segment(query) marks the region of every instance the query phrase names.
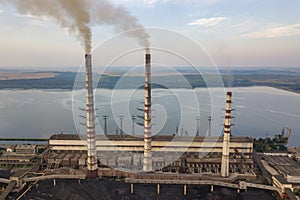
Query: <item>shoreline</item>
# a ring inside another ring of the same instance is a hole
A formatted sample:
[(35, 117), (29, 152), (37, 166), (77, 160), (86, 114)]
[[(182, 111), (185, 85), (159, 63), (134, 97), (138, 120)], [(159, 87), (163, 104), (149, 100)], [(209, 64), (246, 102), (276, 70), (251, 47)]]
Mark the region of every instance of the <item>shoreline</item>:
[[(85, 90), (84, 88), (80, 89), (68, 88), (62, 89), (64, 88), (0, 88), (0, 92), (3, 91), (17, 91), (15, 92), (24, 91), (30, 91), (30, 90), (34, 91), (38, 91), (57, 92), (61, 92), (76, 91)], [(237, 89), (242, 88), (240, 89), (255, 88), (269, 88), (276, 89), (284, 91), (289, 92), (296, 94), (300, 94), (300, 90), (295, 90), (288, 88), (279, 87), (269, 86), (265, 86), (255, 85), (253, 86), (231, 86), (229, 87), (225, 86), (224, 89)], [(208, 89), (207, 87), (184, 88), (180, 87), (162, 88), (158, 87), (153, 87), (152, 89), (166, 90), (170, 89), (181, 90), (191, 90), (204, 89)], [(141, 90), (145, 90), (142, 88), (115, 88), (118, 90), (128, 90), (132, 89)], [(104, 88), (98, 87), (94, 90), (100, 89), (107, 90), (114, 90), (114, 88), (110, 89), (111, 88)], [(209, 89), (219, 89), (224, 87), (210, 87)]]

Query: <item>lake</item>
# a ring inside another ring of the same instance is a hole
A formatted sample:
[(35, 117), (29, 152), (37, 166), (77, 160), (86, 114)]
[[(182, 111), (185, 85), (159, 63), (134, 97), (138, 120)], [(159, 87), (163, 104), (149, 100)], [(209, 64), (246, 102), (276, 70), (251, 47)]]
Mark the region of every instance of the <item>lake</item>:
[[(85, 107), (85, 90), (72, 91), (64, 90), (0, 90), (0, 137), (22, 137), (47, 138), (54, 133), (84, 133), (85, 127), (80, 124), (85, 122), (85, 113), (81, 109)], [(236, 136), (262, 137), (271, 136), (282, 131), (282, 129), (288, 127), (293, 130), (289, 142), (289, 146), (300, 146), (300, 105), (300, 94), (285, 91), (268, 87), (250, 87), (248, 88), (229, 88), (225, 90), (233, 92), (233, 102), (232, 123), (236, 125), (232, 126), (232, 134)], [(199, 123), (200, 135), (206, 135), (209, 131), (208, 118), (212, 116), (211, 127), (211, 135), (222, 135), (223, 124), (225, 113), (225, 91), (219, 88), (207, 89), (198, 88), (194, 89), (154, 89), (152, 93), (153, 99), (152, 115), (153, 119), (152, 134), (172, 134), (195, 135), (197, 128), (197, 116), (201, 119)], [(134, 134), (138, 136), (143, 136), (143, 118), (143, 90), (115, 90), (97, 89), (95, 101), (97, 124), (96, 128), (97, 134), (104, 134), (104, 123), (103, 116), (108, 116), (107, 123), (107, 134), (121, 133), (121, 125), (123, 134)], [(131, 116), (135, 117), (134, 123)]]

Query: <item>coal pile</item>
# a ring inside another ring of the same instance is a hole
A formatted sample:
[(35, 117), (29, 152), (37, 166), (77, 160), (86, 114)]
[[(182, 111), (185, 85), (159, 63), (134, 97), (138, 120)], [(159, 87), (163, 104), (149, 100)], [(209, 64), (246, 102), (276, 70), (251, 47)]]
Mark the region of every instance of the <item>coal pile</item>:
[(138, 184), (134, 184), (134, 194), (130, 194), (130, 185), (121, 181), (111, 180), (103, 180), (99, 179), (97, 180), (82, 180), (79, 184), (78, 180), (56, 180), (56, 186), (53, 186), (53, 180), (42, 181), (33, 187), (26, 195), (23, 199), (68, 200), (155, 200), (153, 199), (162, 200), (183, 200), (181, 199), (192, 200), (255, 200), (259, 199), (270, 200), (276, 199), (267, 191), (254, 189), (250, 189), (246, 192), (241, 192), (239, 195), (235, 190), (227, 188), (215, 187), (214, 192), (210, 193), (210, 187), (190, 186), (187, 187), (187, 196), (183, 195), (183, 185), (161, 185), (161, 195), (156, 195), (156, 185)]

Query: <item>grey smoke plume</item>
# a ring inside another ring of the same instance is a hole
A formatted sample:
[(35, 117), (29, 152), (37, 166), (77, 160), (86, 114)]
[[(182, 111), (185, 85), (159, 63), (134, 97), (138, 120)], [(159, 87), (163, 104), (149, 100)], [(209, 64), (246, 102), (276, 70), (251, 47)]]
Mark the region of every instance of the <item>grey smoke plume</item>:
[[(129, 14), (123, 7), (114, 5), (106, 0), (0, 0), (0, 3), (6, 3), (12, 5), (17, 9), (19, 13), (25, 15), (29, 14), (36, 17), (46, 16), (55, 20), (61, 27), (69, 29), (70, 33), (77, 36), (85, 48), (86, 53), (90, 53), (92, 47), (91, 43), (92, 37), (91, 26), (104, 24), (109, 25), (113, 25), (117, 31), (125, 31), (129, 37), (136, 37), (141, 45), (146, 48), (150, 46), (148, 41), (149, 37), (142, 25), (138, 24), (137, 19)], [(132, 31), (128, 30), (135, 29)]]
[[(130, 37), (134, 37), (138, 38), (140, 45), (146, 48), (149, 47), (149, 36), (145, 31), (144, 27), (138, 23), (138, 21), (136, 17), (130, 15), (127, 10), (120, 6), (116, 6), (105, 0), (96, 1), (98, 0), (95, 1), (97, 5), (93, 7), (92, 14), (93, 14), (92, 19), (93, 24), (102, 24), (113, 25), (118, 32), (121, 31), (125, 31), (125, 35), (126, 34)], [(132, 30), (130, 31), (127, 30)]]

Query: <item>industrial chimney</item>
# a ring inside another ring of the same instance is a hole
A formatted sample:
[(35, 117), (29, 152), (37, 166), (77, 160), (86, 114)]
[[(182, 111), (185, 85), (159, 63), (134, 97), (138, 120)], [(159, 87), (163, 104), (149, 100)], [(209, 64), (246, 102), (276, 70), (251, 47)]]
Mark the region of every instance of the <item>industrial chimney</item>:
[(230, 123), (231, 118), (231, 114), (232, 92), (227, 92), (226, 103), (226, 113), (224, 127), (223, 146), (222, 160), (221, 169), (221, 176), (224, 177), (228, 177), (229, 175), (229, 151), (230, 143), (231, 125), (231, 121)]
[(93, 91), (92, 70), (92, 65), (91, 54), (86, 54), (85, 56), (86, 66), (85, 64), (86, 76), (86, 116), (87, 138), (87, 146), (88, 150), (87, 167), (87, 178), (89, 179), (93, 179), (98, 177), (97, 168), (98, 168), (97, 163), (96, 151), (95, 130), (95, 119), (94, 98)]
[(152, 155), (151, 151), (152, 147), (151, 141), (152, 143), (151, 132), (151, 56), (150, 51), (148, 48), (145, 57), (146, 61), (145, 66), (145, 94), (144, 115), (144, 154), (143, 171), (148, 172), (152, 171)]

